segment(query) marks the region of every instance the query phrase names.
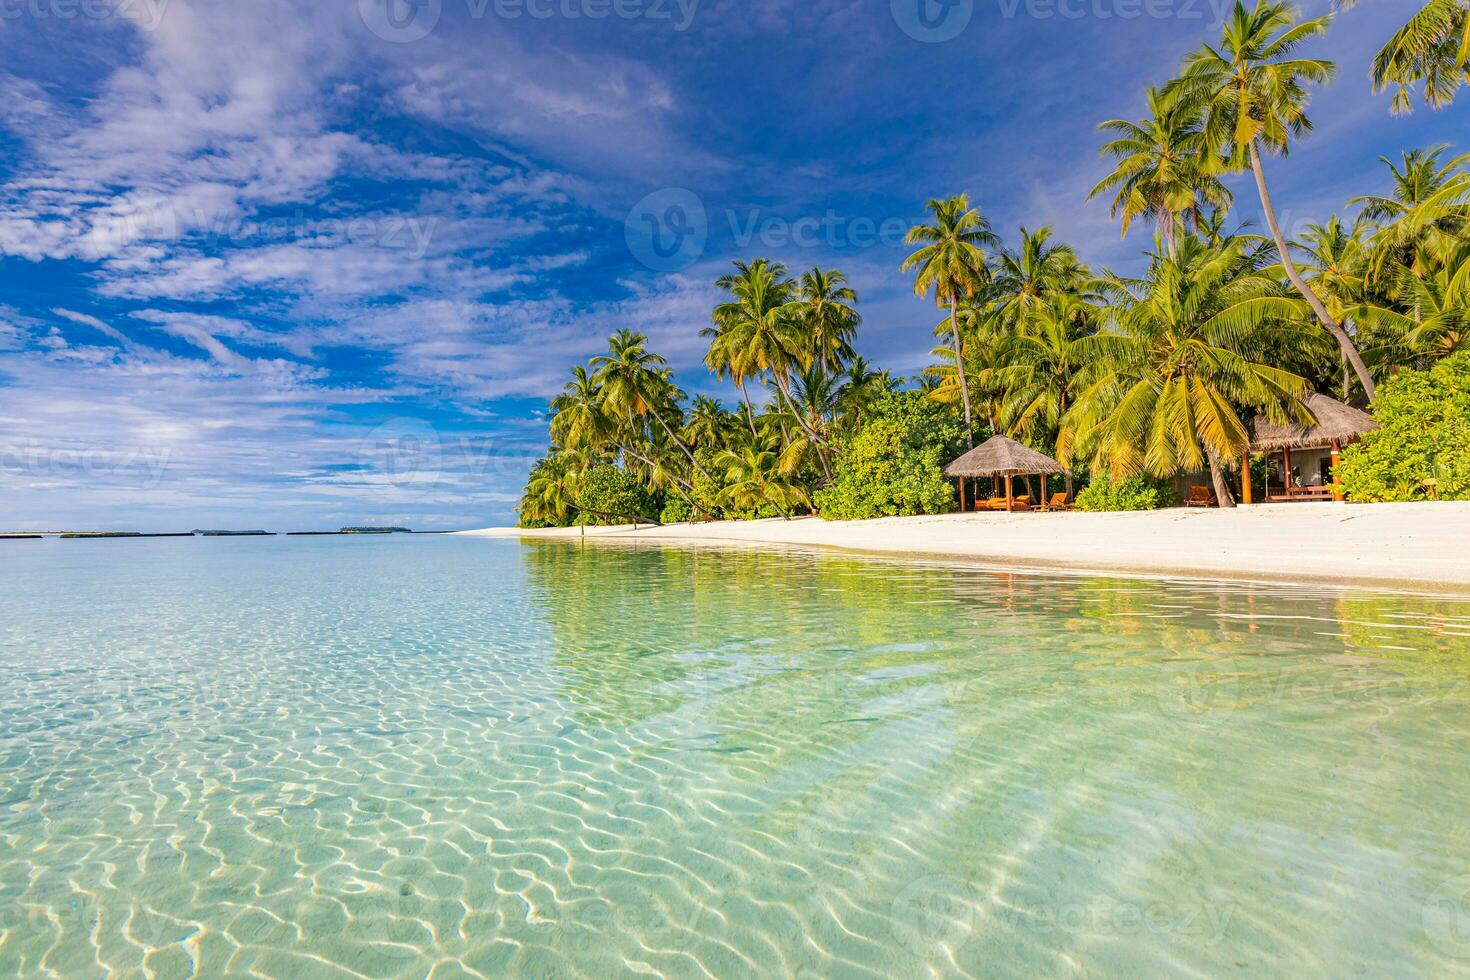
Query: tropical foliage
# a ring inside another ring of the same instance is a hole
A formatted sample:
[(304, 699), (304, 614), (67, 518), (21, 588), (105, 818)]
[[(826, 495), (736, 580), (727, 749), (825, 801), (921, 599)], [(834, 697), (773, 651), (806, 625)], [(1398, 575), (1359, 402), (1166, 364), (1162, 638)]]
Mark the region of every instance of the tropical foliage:
[(1136, 477), (1115, 481), (1105, 473), (1097, 477), (1077, 495), (1076, 509), (1086, 512), (1121, 512), (1154, 510), (1177, 503), (1177, 499), (1171, 488), (1146, 477)]
[[(1383, 184), (1345, 202), (1341, 213), (1282, 229), (1265, 170), (1314, 131), (1309, 112), (1313, 91), (1334, 79), (1337, 66), (1304, 50), (1331, 28), (1332, 16), (1303, 19), (1284, 1), (1236, 2), (1218, 36), (1185, 57), (1176, 75), (1144, 93), (1143, 117), (1102, 122), (1107, 168), (1090, 195), (1106, 199), (1124, 234), (1146, 223), (1154, 237), (1137, 276), (1092, 267), (1048, 227), (1023, 227), (1005, 240), (967, 193), (931, 199), (906, 237), (911, 250), (896, 265), (937, 311), (931, 360), (914, 378), (894, 377), (859, 354), (864, 324), (857, 287), (842, 271), (818, 266), (796, 272), (770, 256), (739, 261), (714, 283), (719, 296), (702, 331), (707, 378), (690, 397), (641, 331), (616, 329), (605, 351), (576, 366), (550, 409), (551, 450), (532, 470), (519, 509), (527, 527), (640, 519), (863, 518), (953, 510), (959, 496), (940, 468), (983, 435), (1006, 434), (1061, 460), (1068, 494), (1080, 478), (1084, 510), (1163, 506), (1173, 503), (1164, 481), (1208, 471), (1221, 504), (1231, 506), (1252, 418), (1311, 423), (1301, 397), (1313, 390), (1376, 410), (1386, 429), (1346, 455), (1341, 470), (1350, 496), (1368, 501), (1460, 494), (1466, 460), (1464, 382), (1470, 360), (1470, 157), (1435, 145), (1384, 159)], [(1429, 0), (1385, 46), (1372, 65), (1372, 86), (1396, 88), (1395, 109), (1420, 85), (1430, 105), (1447, 103), (1470, 69), (1470, 0)], [(1241, 184), (1252, 186), (1267, 228), (1261, 237), (1230, 213)], [(733, 408), (715, 397), (724, 383)]]
[(835, 520), (854, 520), (946, 512), (955, 508), (954, 486), (942, 476), (941, 467), (964, 449), (964, 431), (958, 419), (943, 410), (939, 404), (915, 391), (886, 395), (874, 409), (867, 423), (839, 443), (839, 463), (834, 485), (816, 493), (818, 509), (823, 516)]
[(1462, 352), (1437, 363), (1428, 371), (1404, 371), (1385, 383), (1375, 410), (1383, 428), (1346, 450), (1339, 471), (1345, 489), (1357, 501), (1402, 501), (1432, 499), (1470, 499), (1470, 352)]

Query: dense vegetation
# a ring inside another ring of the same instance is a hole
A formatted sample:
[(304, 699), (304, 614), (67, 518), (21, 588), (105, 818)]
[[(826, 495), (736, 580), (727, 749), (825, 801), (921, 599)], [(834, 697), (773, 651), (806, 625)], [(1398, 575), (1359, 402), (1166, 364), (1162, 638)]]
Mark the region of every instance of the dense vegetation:
[(1347, 448), (1340, 471), (1344, 485), (1356, 500), (1381, 502), (1432, 499), (1470, 499), (1470, 352), (1463, 352), (1438, 362), (1431, 370), (1400, 372), (1383, 385), (1374, 409), (1383, 429), (1366, 437), (1361, 444)]
[[(1357, 500), (1468, 496), (1464, 400), (1470, 345), (1470, 156), (1448, 156), (1446, 147), (1410, 150), (1386, 164), (1386, 192), (1347, 201), (1344, 210), (1289, 241), (1277, 218), (1265, 167), (1313, 129), (1307, 111), (1313, 89), (1333, 79), (1335, 65), (1301, 55), (1301, 46), (1328, 31), (1331, 17), (1301, 20), (1289, 5), (1261, 0), (1253, 8), (1237, 3), (1218, 40), (1188, 55), (1174, 79), (1149, 92), (1147, 118), (1103, 122), (1110, 170), (1091, 192), (1108, 198), (1125, 235), (1137, 223), (1156, 229), (1145, 272), (1135, 279), (1092, 268), (1046, 228), (1021, 228), (1008, 247), (965, 193), (928, 202), (929, 217), (907, 235), (914, 250), (901, 266), (940, 312), (932, 364), (913, 380), (894, 377), (858, 355), (859, 299), (839, 270), (814, 268), (797, 275), (769, 257), (735, 263), (705, 329), (707, 369), (739, 392), (734, 410), (702, 394), (691, 401), (641, 333), (620, 329), (603, 354), (578, 367), (551, 406), (551, 450), (532, 472), (519, 509), (525, 526), (659, 519), (786, 517), (814, 512), (840, 519), (941, 512), (957, 505), (940, 465), (986, 435), (1001, 432), (1055, 456), (1067, 467), (1066, 489), (1097, 477), (1084, 506), (1114, 508), (1165, 505), (1169, 496), (1151, 481), (1208, 469), (1221, 503), (1229, 507), (1251, 417), (1311, 423), (1299, 397), (1313, 389), (1376, 409), (1386, 431), (1347, 453), (1342, 473)], [(1464, 0), (1429, 0), (1386, 45), (1370, 67), (1373, 88), (1394, 88), (1394, 110), (1407, 110), (1417, 87), (1431, 106), (1449, 102), (1470, 66)], [(1229, 175), (1249, 173), (1265, 219), (1266, 236), (1232, 226)], [(1434, 403), (1459, 397), (1457, 415)]]

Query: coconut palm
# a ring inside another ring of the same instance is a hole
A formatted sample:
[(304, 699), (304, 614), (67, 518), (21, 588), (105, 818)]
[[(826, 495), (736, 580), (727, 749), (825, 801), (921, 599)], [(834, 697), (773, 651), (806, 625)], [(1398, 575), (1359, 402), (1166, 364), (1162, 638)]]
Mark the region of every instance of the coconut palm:
[(682, 438), (694, 449), (715, 449), (727, 443), (733, 431), (739, 424), (731, 413), (725, 410), (719, 400), (701, 395), (696, 397), (690, 407), (687, 419), (681, 431)]
[(803, 331), (811, 360), (819, 363), (831, 371), (838, 371), (853, 355), (852, 341), (862, 319), (856, 309), (857, 295), (847, 284), (847, 277), (839, 271), (815, 267), (802, 275), (795, 297), (789, 307), (790, 314)]
[(1395, 89), (1390, 111), (1400, 113), (1412, 110), (1411, 85), (1423, 83), (1423, 101), (1434, 109), (1449, 104), (1470, 73), (1470, 8), (1464, 0), (1427, 0), (1374, 58), (1370, 72), (1374, 91), (1378, 92), (1391, 86)]
[(708, 476), (691, 451), (676, 435), (666, 416), (677, 414), (677, 402), (683, 396), (672, 384), (670, 371), (664, 358), (646, 350), (647, 336), (626, 330), (619, 330), (609, 340), (609, 353), (591, 359), (595, 379), (601, 390), (603, 408), (609, 415), (627, 422), (637, 422), (645, 418), (652, 419), (670, 442), (681, 451), (702, 475)]
[(803, 462), (814, 459), (828, 485), (832, 482), (833, 474), (828, 446), (838, 410), (842, 376), (830, 370), (821, 361), (814, 361), (811, 365), (793, 376), (791, 396), (791, 409), (801, 415), (804, 423), (801, 427), (803, 432), (813, 434), (791, 441), (782, 455), (783, 471), (796, 474)]
[(720, 381), (729, 377), (736, 386), (744, 406), (746, 419), (752, 436), (756, 433), (755, 415), (747, 387), (748, 381), (759, 373), (753, 363), (749, 348), (743, 341), (743, 327), (737, 322), (720, 322), (717, 311), (714, 325), (701, 329), (701, 336), (709, 339), (709, 345), (704, 360), (706, 366)]
[(1205, 207), (1218, 211), (1228, 208), (1232, 197), (1213, 171), (1212, 148), (1205, 140), (1198, 108), (1156, 87), (1147, 90), (1148, 116), (1137, 122), (1115, 118), (1101, 123), (1099, 129), (1116, 137), (1102, 147), (1101, 154), (1114, 159), (1114, 169), (1093, 188), (1087, 199), (1112, 193), (1111, 216), (1122, 221), (1122, 234), (1125, 238), (1133, 220), (1139, 218), (1155, 222), (1166, 247), (1171, 250), (1182, 227), (1199, 228)]
[[(1010, 330), (996, 306), (983, 296), (961, 304), (957, 316), (961, 331), (972, 341), (964, 347), (963, 373), (956, 364), (956, 353), (952, 345), (939, 346), (930, 352), (939, 362), (925, 368), (923, 373), (936, 381), (927, 391), (928, 397), (942, 404), (959, 406), (962, 388), (976, 405), (990, 432), (998, 433), (1000, 404), (1003, 394), (1002, 371), (1005, 367), (1004, 346)], [(935, 327), (935, 337), (949, 336), (950, 327), (948, 319)]]
[(1399, 268), (1400, 288), (1398, 302), (1390, 306), (1370, 302), (1352, 309), (1350, 313), (1375, 329), (1384, 339), (1385, 346), (1396, 349), (1401, 357), (1424, 362), (1435, 360), (1470, 348), (1470, 244), (1461, 243), (1432, 274), (1421, 275), (1406, 267)]
[[(1003, 358), (1006, 365), (999, 372), (1003, 393), (1000, 411), (1000, 421), (1007, 434), (1035, 443), (1052, 440), (1074, 400), (1079, 378), (1086, 366), (1089, 352), (1086, 340), (1093, 332), (1098, 310), (1077, 296), (1057, 292), (1029, 310), (1025, 326), (1006, 340)], [(1065, 476), (1069, 497), (1074, 489), (1070, 467)]]
[(1180, 75), (1166, 90), (1200, 113), (1206, 143), (1221, 152), (1227, 170), (1252, 171), (1264, 214), (1287, 278), (1309, 305), (1321, 325), (1335, 338), (1357, 375), (1370, 401), (1375, 393), (1374, 382), (1350, 334), (1333, 319), (1320, 298), (1299, 273), (1278, 222), (1262, 164), (1262, 154), (1286, 155), (1292, 139), (1310, 131), (1312, 124), (1306, 113), (1308, 85), (1328, 82), (1336, 71), (1333, 62), (1295, 57), (1297, 48), (1305, 41), (1322, 35), (1330, 23), (1330, 15), (1297, 22), (1291, 5), (1277, 0), (1259, 0), (1251, 10), (1237, 0), (1218, 46), (1205, 45), (1185, 59)]
[(845, 377), (837, 394), (837, 407), (840, 421), (849, 431), (859, 426), (878, 399), (884, 395), (899, 389), (902, 385), (885, 370), (875, 370), (866, 359), (856, 355), (847, 368)]
[[(1313, 421), (1298, 399), (1307, 391), (1304, 378), (1252, 357), (1269, 344), (1256, 334), (1280, 322), (1294, 324), (1307, 314), (1300, 299), (1284, 294), (1276, 279), (1256, 269), (1245, 246), (1236, 240), (1216, 249), (1188, 234), (1177, 243), (1176, 254), (1154, 254), (1147, 276), (1140, 280), (1112, 279), (1114, 330), (1082, 341), (1087, 368), (1076, 401), (1065, 417), (1057, 452), (1066, 464), (1079, 448), (1090, 451), (1093, 470), (1124, 478), (1146, 472), (1161, 477), (1209, 467), (1220, 504), (1233, 507), (1234, 498), (1224, 477), (1223, 461), (1241, 457), (1250, 443), (1241, 410), (1254, 409), (1277, 421)], [(1276, 331), (1268, 346), (1278, 346), (1305, 333), (1299, 327)]]
[(730, 293), (732, 298), (716, 307), (713, 318), (719, 329), (727, 334), (726, 343), (741, 352), (736, 356), (746, 377), (768, 375), (783, 409), (799, 420), (799, 414), (790, 408), (790, 377), (792, 372), (806, 365), (811, 355), (800, 325), (792, 316), (790, 307), (796, 288), (785, 266), (759, 257), (749, 263), (735, 262), (737, 273), (719, 278), (716, 286)]
[(1392, 188), (1389, 196), (1365, 196), (1354, 198), (1349, 203), (1363, 205), (1362, 217), (1380, 227), (1374, 235), (1373, 274), (1377, 276), (1385, 272), (1396, 275), (1398, 266), (1407, 266), (1417, 274), (1424, 274), (1435, 261), (1436, 254), (1452, 248), (1464, 235), (1470, 212), (1470, 178), (1463, 169), (1470, 154), (1458, 155), (1446, 161), (1440, 159), (1447, 148), (1442, 145), (1427, 150), (1415, 149), (1402, 153), (1402, 164), (1398, 165), (1387, 158), (1380, 158), (1390, 171)]
[(533, 468), (518, 508), (522, 524), (546, 524), (554, 526), (564, 526), (569, 523), (576, 509), (577, 488), (584, 475), (597, 461), (592, 455), (576, 450), (566, 450), (553, 444), (548, 455), (537, 462)]
[(954, 352), (953, 362), (958, 371), (957, 386), (965, 418), (967, 444), (973, 449), (973, 421), (958, 311), (960, 300), (972, 296), (990, 279), (986, 249), (999, 247), (999, 240), (978, 208), (972, 208), (968, 195), (963, 193), (950, 198), (930, 200), (927, 205), (933, 219), (933, 224), (913, 226), (907, 234), (905, 242), (922, 246), (904, 260), (901, 269), (915, 273), (915, 292), (922, 297), (933, 293), (937, 307), (949, 310), (949, 330)]
[(780, 457), (774, 443), (768, 440), (751, 439), (742, 441), (734, 447), (720, 452), (713, 462), (724, 474), (724, 486), (717, 499), (721, 506), (739, 510), (757, 511), (767, 504), (772, 506), (788, 521), (794, 508), (810, 504), (805, 492), (782, 473)]
[(1045, 303), (1051, 293), (1076, 291), (1089, 275), (1070, 245), (1053, 241), (1051, 229), (1045, 226), (1032, 233), (1022, 225), (1020, 229), (1021, 243), (1016, 252), (1004, 251), (998, 256), (991, 286), (986, 293), (1004, 321), (1014, 329), (1023, 329), (1031, 311)]
[[(1329, 313), (1343, 330), (1354, 330), (1354, 343), (1362, 347), (1364, 339), (1357, 331), (1350, 313), (1367, 301), (1374, 292), (1371, 283), (1371, 254), (1367, 243), (1367, 225), (1361, 218), (1350, 227), (1334, 215), (1325, 225), (1309, 225), (1297, 246), (1302, 255), (1301, 268), (1305, 278), (1322, 300)], [(1342, 364), (1344, 375), (1342, 382), (1344, 400), (1349, 397), (1351, 368), (1344, 358)]]
[(578, 365), (572, 368), (573, 378), (550, 404), (554, 413), (550, 425), (550, 432), (553, 442), (572, 449), (595, 449), (605, 444), (609, 430), (608, 419), (603, 408), (601, 386), (586, 367)]

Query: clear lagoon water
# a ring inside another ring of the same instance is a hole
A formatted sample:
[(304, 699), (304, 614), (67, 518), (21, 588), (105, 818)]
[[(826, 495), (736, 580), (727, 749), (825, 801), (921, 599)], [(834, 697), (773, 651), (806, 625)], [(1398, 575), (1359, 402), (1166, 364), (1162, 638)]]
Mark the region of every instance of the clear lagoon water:
[(1470, 602), (1331, 589), (1012, 574), (982, 568), (828, 555), (403, 538), (3, 542), (0, 553), (0, 975), (80, 977), (845, 976), (1440, 976), (1470, 973)]

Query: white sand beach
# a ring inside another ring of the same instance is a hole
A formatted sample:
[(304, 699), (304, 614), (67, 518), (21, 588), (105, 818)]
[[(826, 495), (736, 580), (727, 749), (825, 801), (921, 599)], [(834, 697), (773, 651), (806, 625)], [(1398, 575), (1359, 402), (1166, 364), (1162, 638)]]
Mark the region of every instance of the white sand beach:
[[(956, 557), (1005, 565), (1215, 578), (1329, 582), (1421, 588), (1470, 594), (1470, 502), (1372, 505), (1290, 504), (1243, 507), (1232, 511), (1175, 509), (1138, 513), (961, 514), (844, 522), (809, 519), (586, 529), (587, 541), (812, 546), (891, 554)], [(561, 539), (582, 537), (581, 529), (540, 530), (490, 529), (465, 533), (481, 536)]]

